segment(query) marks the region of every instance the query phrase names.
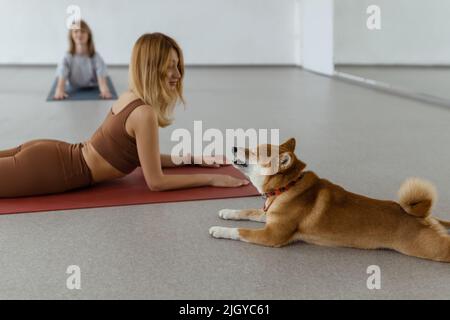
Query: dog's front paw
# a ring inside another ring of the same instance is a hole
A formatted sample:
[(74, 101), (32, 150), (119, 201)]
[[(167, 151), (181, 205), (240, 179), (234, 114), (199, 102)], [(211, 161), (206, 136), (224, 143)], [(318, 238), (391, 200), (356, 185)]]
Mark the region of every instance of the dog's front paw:
[(209, 234), (213, 236), (215, 238), (221, 238), (228, 239), (239, 240), (239, 233), (237, 229), (238, 228), (230, 228), (214, 226), (209, 229)]
[(219, 217), (226, 220), (235, 219), (239, 218), (238, 217), (239, 210), (227, 209), (223, 209), (219, 211)]

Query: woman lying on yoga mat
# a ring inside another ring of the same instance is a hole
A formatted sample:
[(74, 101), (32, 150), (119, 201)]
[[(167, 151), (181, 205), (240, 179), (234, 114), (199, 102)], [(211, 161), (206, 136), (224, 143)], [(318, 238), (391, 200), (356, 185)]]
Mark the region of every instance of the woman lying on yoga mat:
[(131, 173), (138, 165), (142, 167), (146, 183), (150, 189), (158, 191), (201, 186), (236, 187), (247, 184), (248, 181), (225, 175), (209, 174), (177, 175), (164, 175), (162, 167), (175, 167), (170, 155), (162, 155), (159, 150), (158, 129), (169, 125), (175, 104), (179, 100), (184, 101), (182, 96), (184, 68), (182, 51), (174, 40), (167, 36), (159, 33), (141, 35), (134, 46), (129, 69), (129, 91), (123, 93), (113, 105), (105, 120), (89, 140), (83, 143), (72, 144), (56, 140), (33, 140), (11, 150), (0, 151), (0, 197), (16, 197), (57, 193), (88, 186), (103, 181), (119, 178)]
[(68, 96), (65, 91), (66, 81), (71, 88), (79, 88), (99, 86), (100, 94), (102, 98), (108, 99), (112, 97), (108, 87), (106, 78), (107, 74), (106, 65), (101, 56), (96, 52), (93, 40), (93, 36), (91, 30), (85, 21), (80, 20), (80, 29), (69, 30), (68, 39), (69, 37), (69, 49), (62, 60), (58, 65), (57, 70), (58, 82), (55, 92), (54, 99), (61, 100)]

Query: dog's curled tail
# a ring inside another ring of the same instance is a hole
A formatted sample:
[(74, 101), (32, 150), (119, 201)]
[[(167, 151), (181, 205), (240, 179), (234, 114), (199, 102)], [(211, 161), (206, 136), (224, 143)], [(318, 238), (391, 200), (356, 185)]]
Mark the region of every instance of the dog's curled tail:
[(433, 184), (425, 180), (417, 178), (409, 178), (402, 184), (398, 192), (399, 202), (402, 207), (408, 214), (419, 217), (426, 217), (430, 214), (431, 208), (434, 203), (437, 199), (437, 193), (436, 189)]

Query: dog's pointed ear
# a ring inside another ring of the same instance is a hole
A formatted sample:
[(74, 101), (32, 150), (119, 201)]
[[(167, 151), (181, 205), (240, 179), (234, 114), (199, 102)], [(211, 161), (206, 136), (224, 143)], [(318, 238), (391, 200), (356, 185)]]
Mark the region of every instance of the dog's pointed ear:
[(290, 138), (281, 145), (284, 148), (292, 152), (294, 152), (296, 144), (296, 142), (295, 138)]

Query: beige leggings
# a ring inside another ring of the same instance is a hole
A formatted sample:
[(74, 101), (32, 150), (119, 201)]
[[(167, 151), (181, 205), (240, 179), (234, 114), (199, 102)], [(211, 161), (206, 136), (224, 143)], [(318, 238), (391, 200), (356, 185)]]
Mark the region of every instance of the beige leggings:
[(59, 193), (91, 185), (93, 182), (91, 174), (82, 154), (82, 143), (70, 144), (62, 141), (54, 140), (33, 140), (12, 149), (0, 151), (0, 197), (17, 197)]

